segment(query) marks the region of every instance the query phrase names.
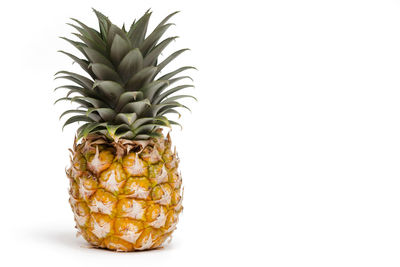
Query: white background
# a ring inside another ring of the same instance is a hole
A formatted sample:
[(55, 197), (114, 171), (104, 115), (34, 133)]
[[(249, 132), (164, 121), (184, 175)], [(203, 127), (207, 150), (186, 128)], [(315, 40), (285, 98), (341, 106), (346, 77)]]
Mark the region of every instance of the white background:
[[(15, 1), (0, 3), (0, 56), (1, 180), (0, 255), (4, 266), (151, 266), (400, 266), (400, 254), (400, 1), (377, 0), (293, 1), (117, 1)], [(186, 112), (181, 120), (184, 130), (173, 129), (173, 140), (179, 152), (185, 188), (184, 211), (171, 245), (161, 250), (137, 253), (118, 253), (86, 248), (84, 240), (75, 238), (73, 216), (68, 203), (68, 183), (64, 173), (76, 126), (67, 127), (62, 133), (58, 116), (70, 104), (51, 105), (60, 94), (51, 91), (62, 82), (53, 80), (53, 74), (60, 69), (75, 70), (70, 59), (55, 51), (62, 49), (75, 53), (75, 49), (57, 36), (70, 36), (69, 17), (74, 17), (94, 27), (98, 27), (91, 6), (99, 9), (118, 25), (127, 24), (150, 8), (154, 11), (151, 28), (170, 12), (181, 10), (172, 20), (177, 24), (168, 34), (181, 36), (169, 51), (190, 47), (192, 51), (181, 56), (172, 67), (188, 64), (195, 65), (200, 71), (191, 73), (197, 87), (192, 91), (199, 98), (199, 103), (191, 103), (193, 114)]]

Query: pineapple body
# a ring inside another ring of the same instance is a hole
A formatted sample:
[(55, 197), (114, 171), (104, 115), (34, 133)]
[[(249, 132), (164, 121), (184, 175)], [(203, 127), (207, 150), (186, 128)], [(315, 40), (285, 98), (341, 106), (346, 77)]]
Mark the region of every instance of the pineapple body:
[(182, 210), (181, 177), (178, 168), (179, 160), (175, 152), (171, 151), (171, 142), (169, 136), (136, 142), (124, 140), (123, 142), (110, 141), (100, 135), (95, 135), (83, 139), (79, 144), (75, 143), (72, 152), (71, 165), (67, 172), (70, 182), (70, 202), (78, 231), (92, 246), (120, 251), (129, 251), (150, 249), (161, 247), (171, 236), (176, 227), (179, 215)]

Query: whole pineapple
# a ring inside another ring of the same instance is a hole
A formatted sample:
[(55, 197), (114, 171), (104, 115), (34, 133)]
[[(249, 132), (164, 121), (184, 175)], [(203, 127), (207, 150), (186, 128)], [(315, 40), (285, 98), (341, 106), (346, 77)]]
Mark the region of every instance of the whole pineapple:
[(179, 124), (167, 118), (166, 114), (179, 114), (176, 108), (188, 108), (179, 103), (179, 99), (193, 96), (187, 95), (175, 95), (178, 91), (192, 86), (187, 84), (171, 87), (176, 82), (191, 77), (185, 76), (176, 77), (179, 73), (194, 67), (186, 66), (160, 76), (160, 71), (169, 63), (187, 49), (179, 50), (166, 57), (163, 61), (158, 62), (159, 54), (177, 37), (171, 37), (160, 41), (163, 34), (172, 24), (166, 22), (177, 12), (168, 15), (151, 33), (146, 36), (147, 29), (151, 12), (147, 11), (141, 18), (133, 23), (129, 30), (115, 26), (106, 16), (94, 10), (98, 19), (100, 31), (89, 27), (74, 18), (75, 25), (70, 23), (79, 33), (74, 34), (82, 41), (74, 41), (63, 37), (84, 55), (83, 59), (63, 51), (86, 72), (86, 76), (62, 70), (56, 74), (58, 78), (66, 79), (75, 84), (57, 87), (68, 89), (68, 95), (56, 101), (65, 100), (80, 104), (78, 108), (65, 111), (61, 116), (70, 115), (63, 126), (76, 122), (83, 122), (78, 131), (71, 154), (71, 166), (66, 172), (70, 182), (70, 201), (79, 233), (93, 246), (120, 251), (129, 251), (151, 249), (162, 246), (171, 236), (176, 227), (179, 215), (182, 210), (181, 178), (178, 168), (179, 159), (172, 148), (169, 134), (165, 137), (160, 128)]

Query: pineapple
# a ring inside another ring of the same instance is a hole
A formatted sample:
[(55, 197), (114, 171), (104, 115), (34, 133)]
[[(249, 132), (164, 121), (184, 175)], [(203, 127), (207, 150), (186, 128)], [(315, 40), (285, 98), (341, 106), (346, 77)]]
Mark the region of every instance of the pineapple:
[(82, 59), (68, 52), (60, 51), (69, 57), (85, 71), (86, 76), (67, 71), (59, 71), (56, 76), (74, 83), (57, 87), (69, 90), (67, 95), (55, 101), (65, 100), (78, 103), (79, 107), (63, 112), (60, 117), (69, 116), (63, 127), (75, 122), (84, 123), (78, 128), (71, 155), (71, 166), (65, 171), (70, 181), (70, 203), (78, 231), (88, 243), (95, 247), (119, 251), (130, 251), (152, 249), (160, 247), (170, 239), (178, 221), (178, 217), (182, 209), (182, 180), (178, 168), (179, 160), (175, 150), (171, 146), (170, 134), (164, 136), (162, 128), (180, 124), (165, 116), (178, 113), (177, 108), (187, 108), (178, 101), (183, 98), (195, 98), (190, 95), (176, 95), (177, 91), (194, 86), (187, 84), (171, 87), (172, 84), (191, 77), (176, 75), (193, 67), (185, 66), (161, 76), (160, 71), (187, 49), (178, 50), (159, 62), (160, 53), (177, 37), (171, 37), (160, 41), (163, 34), (171, 25), (168, 21), (176, 12), (169, 15), (157, 25), (152, 33), (145, 35), (152, 12), (148, 11), (127, 30), (116, 26), (103, 14), (94, 10), (99, 23), (98, 31), (73, 18), (74, 24), (68, 24), (76, 29), (78, 33), (74, 33), (81, 41), (64, 38), (84, 55)]

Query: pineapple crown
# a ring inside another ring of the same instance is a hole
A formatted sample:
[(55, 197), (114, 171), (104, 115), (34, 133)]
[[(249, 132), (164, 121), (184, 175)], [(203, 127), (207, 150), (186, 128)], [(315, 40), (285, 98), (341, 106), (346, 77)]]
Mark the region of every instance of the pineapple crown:
[(170, 37), (160, 41), (163, 35), (172, 24), (167, 21), (178, 12), (174, 12), (163, 19), (150, 34), (146, 35), (151, 12), (147, 11), (139, 20), (133, 22), (129, 30), (117, 27), (104, 15), (96, 10), (94, 10), (99, 23), (99, 31), (89, 27), (76, 19), (72, 19), (76, 24), (67, 24), (76, 29), (78, 33), (72, 33), (81, 40), (75, 41), (61, 36), (82, 53), (85, 58), (81, 58), (64, 51), (58, 51), (68, 56), (89, 75), (85, 76), (73, 72), (65, 71), (56, 72), (56, 79), (65, 79), (75, 84), (59, 86), (55, 90), (63, 88), (68, 90), (67, 96), (58, 99), (55, 103), (66, 100), (80, 104), (77, 108), (63, 112), (60, 117), (69, 116), (63, 127), (75, 122), (84, 122), (77, 130), (78, 138), (86, 137), (90, 134), (101, 134), (112, 140), (117, 140), (121, 138), (133, 140), (144, 140), (153, 137), (161, 137), (160, 128), (180, 124), (167, 118), (166, 114), (181, 114), (175, 109), (180, 108), (190, 109), (178, 101), (183, 98), (195, 98), (190, 95), (178, 95), (174, 93), (193, 86), (188, 83), (170, 88), (171, 85), (181, 80), (192, 79), (188, 76), (175, 77), (183, 71), (196, 68), (189, 66), (184, 66), (161, 76), (159, 74), (168, 64), (187, 49), (177, 50), (158, 63), (161, 52), (177, 37)]

